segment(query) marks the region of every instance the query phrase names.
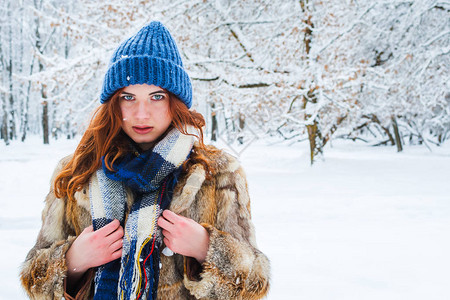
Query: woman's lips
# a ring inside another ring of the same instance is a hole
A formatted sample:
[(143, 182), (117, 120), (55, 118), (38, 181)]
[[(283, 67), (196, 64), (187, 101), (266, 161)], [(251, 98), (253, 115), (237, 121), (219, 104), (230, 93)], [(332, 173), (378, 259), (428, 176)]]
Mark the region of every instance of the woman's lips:
[(147, 126), (134, 126), (132, 127), (135, 132), (139, 134), (146, 134), (152, 131), (153, 129), (153, 127)]

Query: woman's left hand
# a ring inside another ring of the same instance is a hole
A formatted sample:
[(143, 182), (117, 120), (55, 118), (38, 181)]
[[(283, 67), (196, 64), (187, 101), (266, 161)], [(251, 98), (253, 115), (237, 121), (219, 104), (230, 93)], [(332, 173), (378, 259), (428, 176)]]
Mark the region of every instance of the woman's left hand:
[(209, 245), (209, 235), (205, 228), (193, 220), (176, 214), (169, 210), (164, 210), (161, 217), (158, 220), (158, 225), (163, 229), (162, 232), (164, 236), (164, 241), (165, 245), (174, 252), (178, 253), (185, 256), (189, 256), (195, 258), (200, 263), (204, 263)]

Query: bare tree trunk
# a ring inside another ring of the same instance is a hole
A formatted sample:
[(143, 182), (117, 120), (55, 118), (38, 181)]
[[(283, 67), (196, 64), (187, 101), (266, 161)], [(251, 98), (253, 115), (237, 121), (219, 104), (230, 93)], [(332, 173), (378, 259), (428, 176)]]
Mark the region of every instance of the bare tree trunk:
[(13, 92), (12, 69), (12, 57), (10, 57), (9, 64), (7, 68), (8, 72), (9, 88), (9, 94), (8, 98), (9, 104), (9, 118), (8, 123), (9, 139), (13, 140), (16, 136), (15, 115), (14, 101)]
[[(8, 122), (8, 117), (7, 104), (6, 95), (7, 94), (2, 91), (0, 95), (1, 99), (2, 111), (2, 121), (0, 133), (1, 139), (3, 139), (6, 145), (9, 145), (9, 141)], [(3, 53), (2, 43), (0, 43), (0, 69), (4, 71), (6, 64), (6, 56), (4, 52)], [(3, 23), (0, 23), (0, 33), (2, 33), (2, 27)]]
[[(21, 139), (22, 142), (25, 141), (27, 133), (28, 128), (28, 124), (29, 114), (28, 115), (29, 104), (31, 85), (31, 81), (29, 81), (24, 101), (22, 110), (21, 123), (21, 130), (22, 134)], [(32, 74), (33, 66), (33, 59), (30, 72), (30, 76)]]
[[(43, 133), (43, 144), (49, 144), (49, 124), (48, 103), (46, 90), (46, 86), (43, 84), (41, 85), (41, 89), (42, 103), (41, 101), (42, 109), (42, 118), (41, 118)], [(35, 46), (38, 51), (43, 55), (43, 49), (44, 45), (42, 45), (41, 36), (39, 29), (40, 29), (40, 21), (38, 15), (35, 20), (35, 33), (36, 39)], [(42, 6), (42, 0), (34, 0), (34, 4), (35, 8), (39, 10)], [(39, 68), (39, 72), (43, 71), (44, 67), (41, 61), (38, 61)]]
[(8, 31), (9, 56), (8, 61), (6, 67), (8, 74), (8, 83), (9, 93), (8, 98), (9, 104), (8, 111), (9, 109), (8, 128), (8, 132), (10, 140), (14, 139), (16, 135), (15, 116), (14, 100), (13, 81), (13, 54), (14, 52), (12, 46), (12, 22), (11, 11), (12, 9), (10, 3), (8, 3), (7, 10), (7, 19), (9, 20)]
[(212, 112), (211, 113), (211, 140), (213, 141), (217, 141), (218, 121), (217, 123), (217, 114), (215, 110), (215, 103), (212, 102), (211, 105)]
[[(27, 133), (28, 127), (28, 115), (30, 92), (31, 86), (31, 82), (32, 81), (28, 80), (28, 86), (26, 89), (22, 88), (21, 98), (24, 98), (21, 100), (20, 119), (20, 126), (19, 131), (21, 135), (21, 142), (25, 141)], [(24, 67), (25, 63), (24, 56), (24, 43), (20, 43), (20, 47), (19, 72), (20, 74), (24, 73)], [(22, 24), (20, 27), (20, 40), (25, 40), (24, 33), (24, 28), (23, 24), (24, 16), (24, 10), (23, 6), (20, 10), (20, 15), (21, 17), (20, 24)], [(30, 75), (32, 75), (34, 60), (32, 57), (30, 65)]]
[(319, 129), (318, 124), (316, 120), (315, 119), (313, 125), (308, 125), (306, 126), (308, 134), (308, 137), (310, 145), (310, 154), (311, 166), (314, 162), (317, 156), (322, 154), (323, 152), (322, 138), (321, 133)]
[[(43, 141), (44, 144), (49, 144), (49, 122), (48, 103), (46, 89), (46, 87), (43, 83), (41, 86), (41, 91), (42, 101), (41, 106), (42, 104), (42, 119)], [(41, 71), (43, 70), (43, 66), (41, 62), (39, 62), (39, 70)]]
[(393, 128), (395, 136), (395, 140), (397, 147), (397, 151), (400, 152), (403, 150), (401, 138), (398, 127), (397, 121), (395, 116), (392, 116), (392, 120)]
[[(49, 127), (48, 108), (48, 101), (46, 100), (45, 99), (42, 103), (42, 119), (43, 139), (43, 143), (45, 144), (49, 144)], [(45, 95), (45, 91), (43, 86), (42, 90), (42, 94), (44, 99), (46, 98)]]
[(9, 143), (8, 123), (8, 116), (5, 97), (2, 97), (2, 107), (3, 113), (2, 120), (1, 133), (1, 137), (4, 141), (6, 145), (9, 145), (10, 141)]
[[(240, 112), (239, 112), (238, 116), (239, 120), (239, 130), (240, 134), (242, 134), (245, 126), (245, 115)], [(243, 136), (239, 136), (238, 139), (239, 143), (242, 144), (244, 143), (244, 138)]]
[[(311, 164), (313, 164), (317, 155), (323, 154), (323, 143), (322, 134), (318, 125), (318, 121), (316, 117), (312, 124), (306, 125), (310, 147), (310, 154)], [(309, 0), (300, 0), (300, 5), (302, 10), (304, 14), (304, 18), (303, 22), (306, 26), (304, 32), (304, 40), (303, 38), (307, 60), (309, 57), (311, 47), (313, 24), (311, 20), (312, 16), (308, 8)], [(308, 103), (316, 103), (317, 99), (314, 88), (308, 92), (307, 96), (303, 96), (303, 109), (306, 109)], [(309, 114), (306, 114), (305, 117), (308, 120), (313, 116)]]
[[(41, 86), (41, 92), (42, 100), (41, 104), (42, 106), (42, 119), (43, 141), (44, 144), (49, 144), (49, 123), (48, 104), (46, 91), (46, 87), (43, 83)], [(42, 64), (39, 61), (39, 70), (41, 71), (43, 68)]]
[[(21, 121), (22, 136), (21, 138), (22, 142), (25, 141), (27, 133), (28, 127), (29, 113), (28, 115), (30, 97), (31, 91), (31, 84), (32, 86), (31, 80), (29, 80), (24, 101), (23, 106)], [(30, 75), (34, 74), (33, 73), (34, 63), (34, 58), (31, 59), (30, 71)]]

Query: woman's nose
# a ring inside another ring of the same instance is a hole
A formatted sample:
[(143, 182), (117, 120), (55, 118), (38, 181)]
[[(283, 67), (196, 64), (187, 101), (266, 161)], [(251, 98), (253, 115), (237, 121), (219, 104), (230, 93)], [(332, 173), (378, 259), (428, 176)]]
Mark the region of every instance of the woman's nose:
[(149, 119), (151, 114), (151, 105), (150, 101), (146, 100), (141, 100), (143, 101), (138, 101), (138, 105), (136, 107), (135, 115), (137, 119)]

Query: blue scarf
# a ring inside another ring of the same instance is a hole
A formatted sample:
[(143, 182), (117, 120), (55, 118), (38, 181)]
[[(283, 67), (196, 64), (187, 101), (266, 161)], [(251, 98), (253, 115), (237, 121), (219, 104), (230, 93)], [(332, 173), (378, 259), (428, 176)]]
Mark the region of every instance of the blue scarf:
[[(99, 267), (96, 272), (94, 299), (156, 299), (160, 264), (159, 249), (162, 243), (162, 234), (157, 225), (157, 220), (163, 210), (169, 206), (172, 192), (182, 165), (187, 158), (192, 148), (194, 140), (192, 136), (181, 134), (177, 129), (173, 129), (151, 150), (146, 151), (139, 155), (130, 154), (121, 159), (119, 163), (113, 165), (114, 173), (107, 169), (103, 159), (103, 168), (98, 170), (90, 185), (90, 193), (91, 211), (94, 230), (101, 228), (115, 219), (119, 220), (124, 228), (122, 258)], [(134, 200), (125, 223), (127, 206), (126, 188), (132, 189)]]

